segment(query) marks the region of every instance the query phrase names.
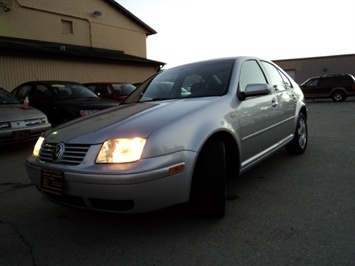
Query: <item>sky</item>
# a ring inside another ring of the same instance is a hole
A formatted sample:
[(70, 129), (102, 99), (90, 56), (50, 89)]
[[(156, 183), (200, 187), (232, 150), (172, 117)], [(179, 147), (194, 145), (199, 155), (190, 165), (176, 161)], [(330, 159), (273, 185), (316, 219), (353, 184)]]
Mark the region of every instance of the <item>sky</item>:
[(158, 33), (147, 37), (147, 58), (153, 60), (167, 63), (164, 69), (191, 62), (214, 58), (245, 55), (255, 56), (271, 60), (351, 54), (355, 54), (355, 0), (212, 0), (115, 0), (121, 5)]

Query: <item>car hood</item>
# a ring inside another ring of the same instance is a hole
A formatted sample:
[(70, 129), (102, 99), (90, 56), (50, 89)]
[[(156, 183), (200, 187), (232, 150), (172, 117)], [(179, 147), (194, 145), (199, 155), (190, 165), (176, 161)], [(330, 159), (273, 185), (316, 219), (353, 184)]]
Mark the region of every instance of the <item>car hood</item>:
[(32, 107), (27, 108), (29, 109), (24, 109), (21, 104), (7, 104), (5, 105), (1, 104), (0, 107), (0, 121), (2, 122), (17, 121), (27, 120), (45, 117), (45, 115), (40, 111)]
[(55, 128), (46, 134), (46, 142), (51, 143), (56, 143), (60, 142), (82, 144), (89, 144), (102, 143), (108, 139), (138, 137), (148, 137), (153, 131), (193, 112), (200, 108), (204, 107), (220, 97), (207, 97), (205, 98), (200, 98), (176, 100), (171, 100), (159, 102), (154, 102), (127, 104), (122, 104), (117, 107), (104, 110), (94, 114), (68, 122)]

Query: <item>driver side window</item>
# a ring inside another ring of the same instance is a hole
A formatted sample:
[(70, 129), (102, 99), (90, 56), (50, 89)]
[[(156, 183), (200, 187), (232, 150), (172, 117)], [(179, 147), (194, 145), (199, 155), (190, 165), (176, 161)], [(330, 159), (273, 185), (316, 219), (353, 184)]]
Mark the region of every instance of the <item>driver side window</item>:
[(31, 96), (35, 99), (49, 98), (51, 95), (49, 90), (46, 86), (39, 84), (32, 89)]
[(318, 85), (318, 80), (320, 79), (312, 79), (306, 83), (306, 86), (310, 86), (315, 87)]
[(247, 85), (250, 84), (256, 84), (261, 83), (265, 84), (267, 83), (264, 75), (257, 61), (253, 60), (248, 60), (243, 63), (241, 70), (239, 81), (239, 90), (240, 92), (244, 92)]
[(27, 85), (23, 86), (19, 88), (17, 88), (15, 92), (15, 96), (21, 101), (22, 101), (26, 98), (24, 97), (30, 96), (30, 92), (32, 87), (32, 85)]

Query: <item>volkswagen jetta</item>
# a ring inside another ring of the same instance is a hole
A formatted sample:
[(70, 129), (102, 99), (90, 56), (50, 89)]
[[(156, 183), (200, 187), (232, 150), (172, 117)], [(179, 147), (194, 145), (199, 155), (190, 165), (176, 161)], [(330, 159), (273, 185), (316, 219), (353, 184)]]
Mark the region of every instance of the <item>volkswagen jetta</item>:
[(37, 142), (32, 155), (27, 160), (26, 166), (30, 179), (46, 197), (58, 203), (75, 207), (106, 211), (129, 213), (145, 212), (163, 208), (181, 203), (188, 202), (200, 213), (215, 217), (223, 217), (225, 213), (226, 180), (237, 176), (283, 147), (292, 154), (302, 154), (307, 148), (307, 111), (302, 92), (297, 84), (281, 69), (271, 62), (252, 57), (235, 57), (198, 62), (166, 70), (148, 79), (120, 105), (73, 121), (46, 132)]

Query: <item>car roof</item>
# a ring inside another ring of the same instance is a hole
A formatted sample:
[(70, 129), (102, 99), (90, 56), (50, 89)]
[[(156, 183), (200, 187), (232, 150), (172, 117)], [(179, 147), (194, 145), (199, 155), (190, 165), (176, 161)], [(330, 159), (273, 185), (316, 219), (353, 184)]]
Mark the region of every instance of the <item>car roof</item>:
[(37, 83), (48, 84), (65, 83), (75, 84), (79, 85), (83, 85), (81, 83), (72, 81), (55, 80), (40, 80), (38, 81), (29, 81), (22, 84), (20, 85), (27, 84), (33, 84)]
[(131, 84), (133, 83), (125, 82), (86, 82), (81, 84), (86, 85), (93, 85), (97, 84), (101, 85), (106, 84)]
[(319, 76), (315, 76), (308, 79), (318, 78), (322, 78), (333, 77), (338, 77), (349, 76), (353, 77), (351, 74), (343, 73), (339, 74), (328, 74)]
[[(232, 61), (238, 62), (242, 62), (246, 60), (260, 60), (269, 62), (275, 65), (275, 63), (270, 60), (265, 58), (261, 58), (256, 56), (232, 56), (230, 57), (225, 57), (210, 59), (193, 62), (172, 67), (165, 70), (169, 70), (171, 69), (195, 65), (203, 64), (211, 62), (211, 63), (215, 62)], [(165, 69), (161, 70), (164, 71), (164, 70)]]

